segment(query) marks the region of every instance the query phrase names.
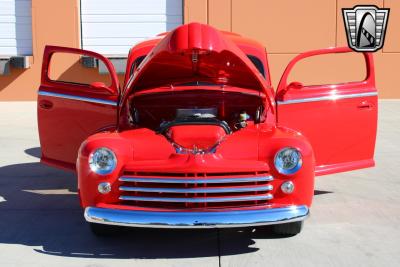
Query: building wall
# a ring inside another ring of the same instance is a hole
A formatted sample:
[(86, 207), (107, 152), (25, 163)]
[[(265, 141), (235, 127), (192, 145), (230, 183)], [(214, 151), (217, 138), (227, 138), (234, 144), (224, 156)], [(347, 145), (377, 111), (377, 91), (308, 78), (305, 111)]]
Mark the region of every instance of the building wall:
[[(45, 45), (54, 45), (79, 48), (81, 47), (80, 18), (80, 0), (59, 0), (55, 1), (43, 0), (32, 0), (32, 38), (33, 42), (32, 51), (32, 56), (29, 57), (30, 67), (26, 69), (21, 69), (10, 67), (10, 75), (0, 75), (0, 101), (27, 101), (36, 100), (37, 95), (37, 91), (40, 85), (40, 79), (43, 53)], [(77, 59), (73, 57), (65, 57), (57, 60), (57, 64), (52, 69), (58, 75), (51, 78), (59, 78), (68, 81), (78, 81), (83, 82), (102, 81), (106, 80), (106, 76), (99, 74), (96, 70), (84, 68), (81, 64), (77, 64)], [(119, 77), (122, 82), (123, 78), (121, 74)]]
[(32, 51), (32, 55), (30, 58), (30, 67), (27, 69), (22, 69), (10, 68), (10, 75), (0, 75), (0, 101), (31, 100), (35, 100), (40, 81), (41, 66), (44, 47), (48, 44), (73, 47), (80, 47), (80, 37), (79, 4), (78, 0), (46, 1), (48, 0), (32, 0), (32, 38), (33, 42)]
[[(289, 61), (298, 53), (304, 51), (335, 46), (347, 46), (341, 8), (351, 8), (358, 4), (370, 4), (391, 9), (384, 48), (375, 53), (375, 65), (377, 86), (380, 98), (400, 98), (400, 91), (397, 87), (397, 77), (400, 73), (398, 65), (400, 58), (400, 0), (365, 0), (361, 1), (349, 0), (326, 0), (322, 1), (308, 0), (295, 1), (291, 0), (282, 0), (278, 1), (268, 0), (185, 0), (184, 22), (197, 21), (210, 24), (221, 29), (235, 32), (259, 41), (267, 48), (271, 76), (274, 86), (276, 87), (281, 75)], [(345, 59), (336, 55), (324, 62), (322, 58), (313, 64), (302, 67), (298, 74), (299, 79), (327, 82), (336, 74), (343, 79), (357, 77), (366, 72), (356, 64), (351, 64), (355, 59)], [(321, 68), (319, 70), (315, 68), (316, 64), (320, 64)], [(349, 64), (343, 64), (344, 60), (350, 60)]]
[[(287, 63), (298, 53), (303, 51), (334, 46), (347, 46), (341, 11), (342, 7), (352, 7), (360, 2), (351, 0), (326, 0), (322, 1), (304, 0), (299, 1), (285, 0), (276, 1), (266, 0), (184, 0), (184, 19), (185, 23), (196, 21), (210, 24), (220, 29), (236, 32), (259, 41), (264, 44), (269, 54), (269, 65), (273, 83), (276, 86)], [(32, 0), (32, 55), (29, 59), (31, 64), (29, 69), (19, 69), (11, 68), (11, 74), (4, 76), (0, 75), (0, 101), (27, 100), (35, 100), (40, 81), (40, 75), (43, 51), (46, 44), (74, 47), (80, 47), (80, 21), (79, 0), (59, 0), (55, 1), (41, 0)], [(397, 67), (400, 60), (400, 1), (394, 0), (363, 0), (362, 4), (374, 4), (380, 7), (391, 7), (388, 29), (384, 49), (375, 53), (377, 84), (380, 98), (400, 98), (400, 92), (395, 85), (396, 75), (400, 74)], [(319, 71), (312, 70), (306, 66), (302, 68), (299, 76), (306, 80), (318, 77), (322, 83), (339, 70), (346, 73), (354, 73), (358, 75), (365, 71), (361, 69), (352, 69), (352, 63), (344, 66), (339, 57), (329, 59), (329, 64), (322, 62), (326, 66)], [(65, 62), (65, 68), (71, 63)]]

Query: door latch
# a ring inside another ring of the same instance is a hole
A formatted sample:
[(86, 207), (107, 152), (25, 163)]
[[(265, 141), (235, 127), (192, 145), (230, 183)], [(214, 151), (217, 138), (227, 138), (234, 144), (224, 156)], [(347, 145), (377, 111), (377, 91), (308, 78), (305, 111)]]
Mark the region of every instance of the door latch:
[(39, 103), (40, 108), (45, 109), (51, 109), (53, 107), (53, 103), (51, 101), (45, 100), (41, 100)]
[(371, 103), (367, 101), (363, 101), (356, 107), (359, 109), (368, 109), (368, 110), (373, 108), (373, 107), (372, 103)]

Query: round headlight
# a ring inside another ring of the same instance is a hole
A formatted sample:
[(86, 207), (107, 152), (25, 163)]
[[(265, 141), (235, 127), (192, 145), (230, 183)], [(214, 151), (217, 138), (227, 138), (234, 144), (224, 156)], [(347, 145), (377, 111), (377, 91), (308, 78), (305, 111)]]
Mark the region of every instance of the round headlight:
[(302, 161), (301, 154), (296, 148), (292, 148), (288, 147), (282, 149), (277, 152), (275, 156), (274, 163), (275, 167), (279, 173), (286, 175), (290, 175), (295, 173), (300, 169), (302, 165)]
[(95, 151), (90, 154), (89, 159), (89, 165), (91, 170), (96, 173), (101, 175), (105, 175), (109, 174), (114, 171), (115, 168), (117, 164), (117, 159), (113, 151), (107, 148), (103, 147), (95, 150)]

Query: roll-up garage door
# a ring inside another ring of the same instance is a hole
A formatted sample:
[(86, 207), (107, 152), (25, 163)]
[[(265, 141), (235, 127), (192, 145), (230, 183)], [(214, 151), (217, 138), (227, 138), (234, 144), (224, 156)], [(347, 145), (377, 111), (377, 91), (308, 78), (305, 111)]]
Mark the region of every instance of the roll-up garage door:
[(31, 0), (0, 0), (0, 56), (21, 56), (32, 55), (32, 33)]
[(131, 47), (138, 42), (145, 39), (156, 35), (162, 32), (169, 31), (182, 24), (183, 19), (182, 4), (182, 0), (85, 0), (81, 0), (82, 48), (94, 51), (107, 55), (126, 55)]

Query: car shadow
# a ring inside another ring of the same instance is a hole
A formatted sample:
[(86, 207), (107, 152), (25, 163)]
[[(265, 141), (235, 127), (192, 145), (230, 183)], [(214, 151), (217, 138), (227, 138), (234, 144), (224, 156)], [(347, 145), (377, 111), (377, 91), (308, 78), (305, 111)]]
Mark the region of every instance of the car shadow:
[(330, 194), (334, 192), (330, 191), (318, 190), (314, 190), (314, 196), (322, 195), (326, 194)]
[[(84, 220), (77, 196), (76, 179), (75, 174), (46, 166), (37, 162), (11, 165), (0, 167), (0, 229), (0, 243), (7, 244), (17, 244), (31, 246), (37, 253), (70, 257), (131, 259), (184, 258), (206, 257), (222, 255), (234, 255), (254, 252), (259, 249), (251, 246), (255, 245), (254, 235), (251, 231), (230, 229), (224, 230), (211, 229), (193, 230), (151, 229), (122, 229), (115, 231), (113, 235), (106, 237), (98, 237), (92, 234), (88, 225)], [(233, 240), (221, 251), (220, 246), (221, 234), (224, 240)], [(40, 150), (27, 148), (26, 153), (40, 156)], [(272, 235), (263, 238), (276, 238)]]
[(32, 147), (34, 148), (29, 148), (23, 151), (27, 154), (36, 158), (39, 158), (40, 160), (41, 154), (41, 148), (39, 147)]

